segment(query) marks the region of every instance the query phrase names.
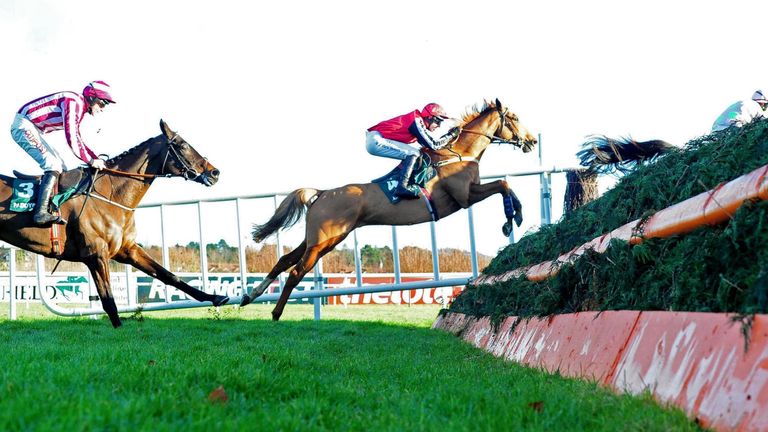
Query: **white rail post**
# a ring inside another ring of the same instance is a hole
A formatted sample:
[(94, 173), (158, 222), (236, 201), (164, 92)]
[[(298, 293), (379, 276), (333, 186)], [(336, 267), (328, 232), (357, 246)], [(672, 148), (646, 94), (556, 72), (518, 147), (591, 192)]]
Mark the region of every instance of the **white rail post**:
[[(545, 225), (551, 224), (551, 196), (550, 183), (551, 179), (550, 174), (542, 171), (539, 175), (540, 183), (540, 195), (541, 221), (542, 225), (547, 224)], [(543, 169), (543, 152), (541, 134), (538, 134), (538, 151), (539, 167)]]
[(45, 292), (44, 274), (43, 276), (44, 269), (44, 257), (41, 255), (36, 255), (36, 271), (38, 291), (42, 299), (46, 293)]
[(472, 272), (473, 277), (476, 278), (479, 273), (479, 267), (477, 254), (475, 234), (474, 227), (473, 212), (473, 208), (469, 207), (467, 212), (468, 216), (469, 231), (470, 245), (470, 253)]
[(362, 267), (361, 258), (357, 236), (357, 233), (356, 229), (353, 233), (354, 260), (355, 264), (356, 280), (356, 286), (361, 288), (362, 284)]
[(9, 295), (10, 309), (9, 314), (10, 320), (16, 320), (17, 318), (16, 301), (15, 297), (16, 293), (15, 286), (15, 275), (16, 267), (15, 250), (12, 246), (9, 249)]
[[(162, 204), (160, 207), (161, 227), (161, 239), (162, 255), (163, 267), (170, 269), (170, 264), (169, 251), (165, 235), (166, 231), (165, 216), (165, 211), (166, 205)], [(168, 285), (164, 283), (164, 288), (165, 302), (169, 303), (171, 299), (170, 298)], [(150, 289), (151, 291), (151, 284)]]
[(128, 300), (128, 307), (135, 307), (138, 303), (138, 287), (131, 284), (132, 274), (131, 266), (125, 263), (125, 275), (126, 293)]
[(208, 275), (207, 248), (205, 242), (203, 230), (202, 201), (198, 201), (198, 205), (197, 207), (198, 211), (199, 233), (200, 257), (201, 275), (202, 283), (201, 290), (206, 291)]
[[(323, 274), (323, 261), (321, 257), (317, 262), (314, 268), (314, 277), (313, 290), (318, 291), (324, 291)], [(321, 297), (315, 297), (313, 301), (314, 305), (314, 320), (318, 322), (321, 318)]]
[(392, 226), (393, 261), (393, 269), (395, 280), (395, 284), (401, 284), (401, 275), (400, 266), (399, 251), (398, 240), (396, 226)]
[(246, 295), (248, 293), (247, 288), (247, 282), (246, 275), (247, 269), (246, 252), (243, 243), (241, 210), (241, 198), (237, 198), (236, 201), (237, 228), (238, 238), (238, 243), (239, 263), (242, 295)]
[(437, 247), (435, 222), (430, 220), (431, 245), (432, 250), (433, 272), (433, 276), (435, 281), (439, 280), (440, 269), (439, 266), (439, 255)]
[[(280, 231), (278, 230), (275, 235), (276, 241), (276, 259), (279, 260), (282, 255), (282, 244), (281, 240)], [(280, 292), (283, 290), (285, 282), (285, 278), (282, 273), (278, 275), (278, 281)], [(275, 210), (277, 210), (279, 204), (277, 200), (277, 195), (273, 195), (273, 201)]]

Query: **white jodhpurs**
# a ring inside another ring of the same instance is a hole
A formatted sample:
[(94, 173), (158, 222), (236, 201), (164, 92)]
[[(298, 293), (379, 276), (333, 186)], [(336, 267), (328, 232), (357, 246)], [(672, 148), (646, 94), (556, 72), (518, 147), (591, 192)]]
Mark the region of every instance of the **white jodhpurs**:
[(420, 153), (418, 149), (405, 143), (385, 138), (377, 131), (367, 131), (366, 136), (366, 149), (371, 154), (377, 156), (403, 160), (409, 156), (418, 156)]
[(45, 141), (42, 137), (39, 129), (30, 121), (25, 117), (17, 113), (10, 129), (11, 135), (15, 142), (35, 160), (43, 171), (55, 171), (60, 173), (65, 169), (64, 162), (55, 148)]

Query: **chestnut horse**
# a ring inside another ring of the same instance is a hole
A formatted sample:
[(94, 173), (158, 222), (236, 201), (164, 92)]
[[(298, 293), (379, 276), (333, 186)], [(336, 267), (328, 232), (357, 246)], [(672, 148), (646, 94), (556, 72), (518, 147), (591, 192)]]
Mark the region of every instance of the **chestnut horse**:
[(64, 202), (60, 209), (62, 217), (69, 222), (61, 228), (60, 248), (53, 248), (50, 228), (34, 226), (31, 213), (14, 213), (9, 210), (14, 178), (0, 175), (0, 239), (18, 247), (51, 258), (84, 263), (90, 270), (104, 310), (116, 329), (121, 323), (111, 289), (108, 263), (110, 259), (130, 265), (159, 280), (175, 287), (201, 302), (209, 301), (216, 306), (228, 303), (229, 297), (209, 294), (189, 286), (154, 260), (135, 241), (134, 210), (157, 177), (182, 177), (211, 187), (218, 181), (219, 171), (214, 167), (180, 136), (174, 132), (161, 119), (160, 124), (162, 133), (107, 161), (107, 169), (95, 174), (90, 192)]
[[(286, 197), (270, 220), (263, 225), (254, 226), (253, 238), (258, 243), (277, 231), (292, 226), (306, 211), (306, 228), (305, 239), (296, 249), (281, 257), (262, 283), (242, 298), (241, 305), (246, 305), (262, 294), (278, 275), (293, 266), (276, 306), (272, 312), (273, 320), (279, 320), (292, 290), (321, 257), (329, 252), (356, 228), (368, 225), (409, 225), (431, 221), (433, 218), (423, 199), (407, 200), (392, 204), (376, 183), (348, 185), (325, 191), (308, 188), (295, 190)], [(506, 109), (498, 100), (473, 107), (463, 118), (459, 136), (449, 147), (436, 151), (426, 151), (438, 174), (426, 184), (435, 212), (442, 217), (468, 207), (494, 194), (502, 194), (509, 227), (513, 219), (520, 226), (522, 219), (520, 203), (504, 179), (481, 185), (478, 164), (486, 148), (492, 143), (512, 144), (529, 153), (538, 142), (520, 123), (517, 116)]]

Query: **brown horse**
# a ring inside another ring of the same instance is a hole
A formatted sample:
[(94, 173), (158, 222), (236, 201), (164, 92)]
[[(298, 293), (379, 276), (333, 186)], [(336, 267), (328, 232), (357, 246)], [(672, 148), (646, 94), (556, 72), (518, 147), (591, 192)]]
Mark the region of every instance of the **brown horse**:
[[(96, 174), (89, 192), (64, 202), (60, 209), (62, 217), (69, 222), (61, 229), (60, 248), (53, 248), (50, 229), (33, 226), (32, 212), (16, 213), (9, 211), (14, 178), (0, 175), (0, 239), (23, 249), (51, 258), (84, 263), (91, 273), (104, 309), (114, 327), (119, 327), (121, 323), (111, 289), (108, 263), (110, 259), (130, 265), (163, 282), (179, 289), (199, 301), (209, 301), (215, 306), (226, 304), (228, 297), (208, 294), (189, 286), (154, 260), (135, 241), (134, 210), (157, 177), (181, 177), (209, 186), (217, 183), (219, 171), (161, 120), (159, 124), (163, 133), (107, 161), (107, 169)], [(61, 175), (66, 178), (73, 170)]]
[[(272, 313), (273, 320), (279, 320), (291, 291), (320, 258), (329, 252), (356, 228), (368, 225), (409, 225), (431, 221), (433, 216), (422, 199), (410, 200), (392, 204), (376, 183), (352, 184), (325, 191), (306, 188), (295, 190), (286, 197), (270, 220), (263, 225), (254, 227), (253, 237), (256, 242), (260, 242), (278, 230), (293, 226), (306, 211), (306, 237), (296, 249), (281, 257), (262, 283), (242, 298), (241, 305), (246, 305), (262, 294), (278, 275), (293, 266), (279, 299)], [(538, 142), (520, 123), (517, 116), (505, 109), (498, 100), (473, 107), (464, 117), (461, 125), (462, 131), (449, 148), (427, 152), (438, 174), (425, 185), (430, 194), (434, 211), (442, 217), (468, 207), (494, 194), (502, 194), (507, 220), (506, 227), (514, 220), (520, 226), (522, 219), (520, 203), (504, 179), (481, 185), (478, 164), (486, 148), (492, 143), (512, 144), (529, 153)]]

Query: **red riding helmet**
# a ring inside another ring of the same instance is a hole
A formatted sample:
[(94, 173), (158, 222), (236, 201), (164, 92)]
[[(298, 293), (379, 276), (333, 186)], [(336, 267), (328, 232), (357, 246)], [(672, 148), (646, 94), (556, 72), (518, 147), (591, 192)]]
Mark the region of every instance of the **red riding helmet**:
[(111, 95), (111, 88), (106, 82), (102, 81), (93, 81), (86, 86), (83, 90), (83, 94), (89, 101), (96, 98), (106, 101), (110, 103), (115, 103), (115, 101)]
[(421, 113), (423, 117), (436, 117), (444, 119), (450, 118), (446, 113), (444, 109), (439, 104), (433, 103), (428, 103), (424, 108)]

